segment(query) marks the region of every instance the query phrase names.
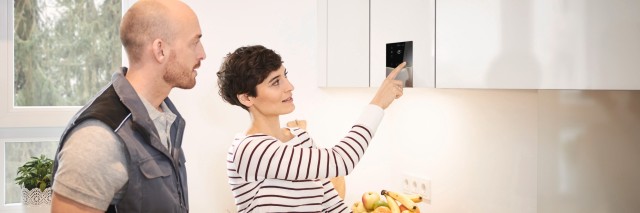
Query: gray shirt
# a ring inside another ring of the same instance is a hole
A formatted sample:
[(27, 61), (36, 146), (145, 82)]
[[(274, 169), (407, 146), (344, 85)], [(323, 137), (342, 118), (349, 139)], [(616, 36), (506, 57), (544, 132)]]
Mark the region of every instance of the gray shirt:
[(171, 144), (170, 137), (170, 132), (171, 126), (177, 117), (166, 105), (163, 101), (161, 104), (161, 108), (163, 112), (159, 111), (146, 100), (147, 99), (141, 98), (142, 101), (149, 114), (149, 115), (155, 126), (158, 131), (159, 136), (162, 142), (169, 151)]

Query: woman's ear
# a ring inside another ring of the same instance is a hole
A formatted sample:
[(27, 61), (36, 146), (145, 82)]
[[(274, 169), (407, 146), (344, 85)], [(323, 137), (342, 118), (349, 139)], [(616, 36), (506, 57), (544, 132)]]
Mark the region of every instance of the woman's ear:
[(163, 39), (155, 39), (152, 45), (153, 56), (155, 60), (159, 63), (163, 63), (163, 61), (167, 58), (168, 54), (165, 43), (161, 40)]
[(240, 103), (249, 108), (253, 105), (252, 98), (251, 100), (250, 96), (246, 93), (242, 94), (238, 94), (237, 97)]

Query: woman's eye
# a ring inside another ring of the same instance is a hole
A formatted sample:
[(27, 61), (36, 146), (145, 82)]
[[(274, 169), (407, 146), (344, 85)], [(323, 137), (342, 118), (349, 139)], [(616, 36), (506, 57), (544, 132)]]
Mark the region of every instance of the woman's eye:
[(274, 81), (275, 82), (271, 85), (274, 86), (278, 86), (280, 82), (280, 80), (278, 80)]

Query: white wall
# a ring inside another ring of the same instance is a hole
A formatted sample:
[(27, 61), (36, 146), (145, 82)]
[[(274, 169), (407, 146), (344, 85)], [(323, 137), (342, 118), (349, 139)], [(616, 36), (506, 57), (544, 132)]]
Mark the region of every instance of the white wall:
[(640, 212), (640, 186), (637, 182), (640, 178), (640, 121), (640, 91), (539, 91), (539, 101), (538, 182), (538, 211), (572, 213), (587, 212), (610, 213), (629, 213)]
[[(406, 89), (404, 97), (390, 107), (371, 148), (352, 175), (347, 178), (347, 203), (354, 203), (364, 191), (378, 191), (384, 188), (400, 190), (402, 173), (408, 173), (431, 179), (433, 199), (431, 206), (422, 204), (426, 211), (443, 212), (535, 212), (536, 204), (536, 91), (518, 90), (448, 90)], [(316, 86), (317, 67), (316, 6), (315, 1), (188, 1), (199, 16), (204, 35), (202, 40), (208, 55), (200, 70), (196, 87), (188, 91), (176, 90), (170, 95), (188, 122), (185, 137), (185, 148), (189, 173), (190, 204), (193, 212), (219, 212), (224, 210), (235, 212), (231, 193), (226, 181), (225, 154), (234, 134), (247, 128), (249, 123), (248, 114), (241, 109), (224, 103), (217, 93), (215, 74), (225, 54), (240, 46), (252, 44), (263, 44), (281, 54), (295, 88), (294, 97), (297, 108), (293, 114), (282, 119), (303, 118), (308, 119), (310, 132), (321, 145), (329, 146), (337, 142), (350, 127), (364, 105), (368, 103), (375, 92), (375, 88), (351, 89), (321, 89)]]

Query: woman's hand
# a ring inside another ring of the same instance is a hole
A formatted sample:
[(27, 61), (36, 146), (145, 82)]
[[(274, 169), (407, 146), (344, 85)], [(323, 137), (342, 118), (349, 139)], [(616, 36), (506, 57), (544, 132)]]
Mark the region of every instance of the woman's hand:
[(344, 176), (337, 176), (339, 177), (331, 178), (330, 180), (333, 185), (339, 196), (343, 199), (345, 198), (346, 188), (346, 184)]
[(403, 83), (399, 80), (395, 80), (395, 78), (398, 74), (405, 66), (407, 62), (403, 62), (394, 69), (386, 78), (381, 85), (373, 98), (370, 103), (380, 106), (382, 109), (386, 109), (395, 99), (400, 98), (403, 94)]
[(287, 127), (296, 127), (307, 130), (307, 125), (306, 120), (295, 120), (287, 122)]

